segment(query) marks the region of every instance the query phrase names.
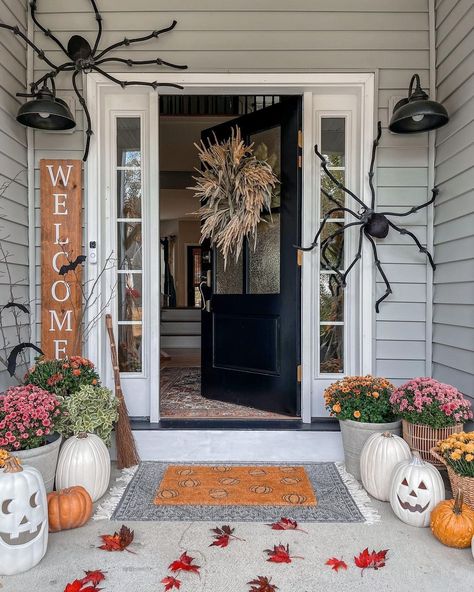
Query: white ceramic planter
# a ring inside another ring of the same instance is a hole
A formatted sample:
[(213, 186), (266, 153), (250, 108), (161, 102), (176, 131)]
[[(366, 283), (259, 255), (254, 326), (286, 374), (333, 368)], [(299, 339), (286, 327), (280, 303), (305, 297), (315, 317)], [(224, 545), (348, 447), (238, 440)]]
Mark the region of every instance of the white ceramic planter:
[(109, 485), (111, 463), (109, 451), (103, 441), (97, 436), (93, 434), (81, 434), (68, 438), (62, 447), (58, 463), (56, 475), (56, 489), (62, 489), (80, 485), (86, 489), (95, 503), (107, 490)]
[(359, 422), (351, 420), (339, 420), (343, 444), (346, 470), (360, 481), (361, 480), (360, 465), (360, 457), (363, 446), (371, 435), (377, 432), (390, 432), (399, 436), (401, 435), (401, 420), (385, 423), (371, 423)]
[(56, 433), (49, 444), (28, 450), (16, 451), (12, 453), (21, 460), (22, 464), (36, 468), (42, 475), (46, 491), (46, 493), (50, 493), (53, 489), (56, 470), (62, 437)]

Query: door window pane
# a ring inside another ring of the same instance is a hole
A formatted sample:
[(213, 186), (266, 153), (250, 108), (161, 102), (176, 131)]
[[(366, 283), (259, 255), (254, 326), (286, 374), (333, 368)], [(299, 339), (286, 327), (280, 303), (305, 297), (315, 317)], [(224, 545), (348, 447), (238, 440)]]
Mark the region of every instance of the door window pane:
[(141, 273), (129, 274), (119, 274), (118, 281), (119, 314), (118, 321), (142, 321), (142, 278)]
[(232, 256), (227, 259), (227, 265), (224, 267), (224, 259), (217, 247), (214, 251), (216, 259), (216, 267), (215, 290), (217, 294), (243, 294), (243, 254), (240, 255), (238, 262), (235, 262), (235, 260)]
[(121, 372), (131, 372), (138, 373), (142, 371), (142, 324), (128, 324), (126, 325), (119, 325), (118, 336), (118, 347), (119, 367)]
[[(257, 159), (266, 161), (271, 167), (274, 173), (279, 180), (281, 179), (281, 130), (280, 125), (257, 133), (250, 136), (250, 141), (254, 146), (254, 155)], [(278, 183), (273, 192), (271, 208), (280, 207), (280, 186)]]
[(131, 170), (121, 170), (117, 171), (117, 218), (132, 218), (134, 219), (141, 218), (141, 193), (142, 187), (140, 170), (133, 169)]
[(275, 213), (271, 217), (266, 215), (259, 224), (257, 228), (257, 237), (255, 251), (252, 244), (249, 245), (249, 294), (278, 294), (280, 291), (280, 213)]
[(126, 269), (138, 270), (142, 269), (142, 240), (141, 223), (136, 223), (118, 222), (118, 251), (119, 269)]
[(119, 117), (117, 120), (117, 166), (121, 167), (125, 166), (130, 167), (141, 167), (141, 150), (140, 117)]
[[(326, 243), (326, 247), (320, 250), (319, 303), (320, 339), (320, 347), (319, 368), (320, 374), (339, 374), (344, 372), (344, 341), (345, 331), (344, 300), (344, 290), (340, 284), (340, 278), (330, 269), (334, 268), (343, 273), (345, 264), (344, 252), (345, 248), (343, 231)], [(339, 183), (345, 184), (346, 155), (345, 150), (345, 118), (339, 117), (323, 117), (321, 121), (321, 151), (327, 161), (329, 170)], [(319, 220), (321, 221), (329, 210), (338, 206), (344, 206), (346, 202), (346, 197), (343, 191), (320, 169), (321, 192), (320, 197)], [(327, 222), (321, 236), (321, 244), (342, 228), (345, 222), (345, 212), (333, 212), (330, 217), (331, 221)]]

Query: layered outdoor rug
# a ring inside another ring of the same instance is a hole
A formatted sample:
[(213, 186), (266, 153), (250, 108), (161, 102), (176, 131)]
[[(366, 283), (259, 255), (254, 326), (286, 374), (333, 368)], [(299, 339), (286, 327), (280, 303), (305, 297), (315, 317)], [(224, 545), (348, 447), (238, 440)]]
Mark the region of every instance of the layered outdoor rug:
[[(94, 519), (110, 519), (120, 521), (218, 521), (265, 522), (279, 520), (284, 514), (300, 522), (349, 523), (373, 523), (379, 519), (379, 515), (373, 507), (367, 494), (353, 477), (346, 472), (342, 464), (327, 462), (307, 464), (273, 464), (269, 463), (247, 464), (242, 463), (220, 464), (189, 463), (181, 465), (175, 463), (143, 462), (137, 467), (123, 471), (110, 493), (98, 508)], [(231, 484), (227, 478), (239, 480), (246, 489), (241, 495), (230, 495)], [(217, 486), (214, 475), (206, 493), (203, 487), (184, 483), (191, 479), (202, 484), (214, 473), (217, 477)], [(249, 475), (251, 470), (266, 471), (267, 481), (263, 475)], [(289, 474), (291, 479), (301, 479), (296, 483), (281, 483)], [(227, 496), (219, 492), (215, 498), (210, 495), (209, 490), (226, 491)], [(285, 474), (285, 468), (292, 469)], [(185, 471), (180, 476), (177, 471)]]
[(287, 417), (279, 414), (255, 409), (230, 403), (207, 399), (201, 395), (201, 369), (197, 367), (166, 367), (161, 369), (160, 376), (160, 416), (166, 418), (256, 418), (288, 419)]
[(266, 506), (315, 506), (317, 502), (313, 487), (304, 467), (278, 466), (248, 466), (170, 465), (166, 469), (154, 500), (155, 505), (183, 506), (187, 505)]

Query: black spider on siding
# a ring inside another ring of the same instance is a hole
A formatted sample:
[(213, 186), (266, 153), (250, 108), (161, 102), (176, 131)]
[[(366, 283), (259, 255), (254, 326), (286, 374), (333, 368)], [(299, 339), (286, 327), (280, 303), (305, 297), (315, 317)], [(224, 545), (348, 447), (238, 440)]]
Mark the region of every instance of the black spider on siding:
[[(309, 247), (297, 247), (304, 251), (310, 251), (318, 246), (318, 241), (328, 220), (337, 212), (347, 213), (354, 217), (356, 221), (347, 222), (320, 242), (321, 258), (326, 268), (334, 271), (338, 286), (345, 288), (347, 276), (361, 257), (363, 236), (365, 236), (371, 244), (374, 256), (375, 264), (385, 284), (386, 289), (384, 294), (377, 300), (375, 306), (376, 312), (379, 312), (380, 303), (392, 293), (391, 287), (378, 257), (377, 246), (374, 238), (382, 239), (387, 236), (391, 228), (403, 235), (407, 235), (411, 237), (421, 253), (425, 253), (433, 270), (435, 266), (432, 256), (412, 232), (395, 224), (387, 216), (406, 217), (428, 206), (434, 202), (439, 191), (435, 186), (432, 190), (432, 196), (430, 200), (420, 205), (401, 213), (386, 211), (378, 213), (375, 209), (375, 201), (376, 197), (373, 182), (376, 153), (382, 131), (381, 122), (378, 122), (377, 135), (373, 143), (370, 168), (368, 176), (371, 195), (371, 203), (370, 208), (356, 195), (342, 184), (330, 171), (325, 157), (319, 152), (317, 144), (315, 148), (315, 153), (320, 160), (322, 169), (331, 181), (340, 189), (355, 200), (360, 206), (360, 210), (357, 212), (343, 205), (327, 190), (321, 187), (321, 192), (332, 202), (337, 205), (326, 213), (312, 243)], [(334, 266), (327, 258), (327, 251), (333, 241), (352, 226), (359, 226), (359, 239), (357, 252), (353, 260), (344, 272), (340, 271), (342, 256), (342, 250)]]
[(121, 63), (130, 67), (141, 65), (151, 65), (166, 66), (179, 69), (186, 69), (187, 65), (177, 65), (163, 60), (159, 58), (147, 60), (136, 60), (113, 57), (105, 57), (111, 51), (121, 47), (150, 40), (172, 30), (178, 22), (174, 20), (170, 26), (159, 30), (155, 30), (149, 34), (141, 37), (131, 38), (126, 38), (101, 50), (98, 48), (102, 33), (102, 17), (98, 10), (96, 0), (90, 0), (96, 18), (98, 30), (93, 46), (83, 37), (79, 35), (74, 35), (69, 39), (67, 47), (48, 29), (43, 26), (39, 21), (36, 14), (37, 6), (37, 0), (30, 0), (30, 9), (32, 20), (45, 35), (57, 44), (69, 60), (58, 66), (47, 58), (43, 50), (38, 47), (16, 26), (12, 26), (0, 23), (0, 27), (9, 30), (24, 40), (52, 70), (30, 85), (31, 94), (27, 95), (19, 93), (20, 96), (37, 97), (41, 89), (48, 92), (47, 84), (49, 80), (54, 96), (55, 92), (54, 78), (61, 72), (72, 72), (72, 85), (75, 93), (84, 110), (87, 122), (86, 135), (86, 143), (83, 161), (87, 160), (92, 132), (90, 115), (85, 100), (77, 86), (77, 76), (81, 73), (88, 73), (96, 71), (123, 88), (130, 86), (149, 86), (154, 89), (163, 86), (182, 88), (179, 84), (135, 81), (122, 81), (106, 72), (101, 66), (110, 63)]

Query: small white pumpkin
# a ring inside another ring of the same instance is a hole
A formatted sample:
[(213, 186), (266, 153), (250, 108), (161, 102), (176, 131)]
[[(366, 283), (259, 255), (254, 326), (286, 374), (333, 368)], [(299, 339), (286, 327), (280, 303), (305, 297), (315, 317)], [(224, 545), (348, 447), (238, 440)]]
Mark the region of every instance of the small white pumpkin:
[(403, 461), (397, 464), (393, 472), (390, 493), (390, 504), (397, 517), (407, 524), (418, 527), (429, 527), (431, 511), (445, 498), (445, 487), (439, 471), (432, 465), (421, 460), (419, 454), (415, 453), (411, 459)]
[(48, 541), (48, 510), (45, 486), (40, 472), (33, 467), (26, 466), (22, 467), (17, 459), (11, 456), (5, 460), (5, 466), (0, 472), (0, 575), (13, 575), (27, 571), (39, 563), (46, 553)]
[(97, 435), (81, 433), (68, 439), (63, 445), (59, 457), (56, 474), (56, 489), (64, 489), (79, 485), (85, 488), (95, 503), (107, 490), (110, 478), (110, 454), (105, 444)]
[(369, 494), (382, 501), (389, 501), (390, 497), (390, 489), (392, 473), (396, 465), (403, 460), (411, 459), (411, 452), (407, 443), (400, 437), (390, 432), (379, 432), (370, 436), (362, 449), (360, 463), (361, 479), (364, 487)]

